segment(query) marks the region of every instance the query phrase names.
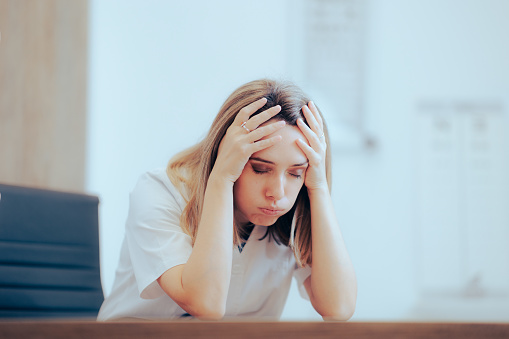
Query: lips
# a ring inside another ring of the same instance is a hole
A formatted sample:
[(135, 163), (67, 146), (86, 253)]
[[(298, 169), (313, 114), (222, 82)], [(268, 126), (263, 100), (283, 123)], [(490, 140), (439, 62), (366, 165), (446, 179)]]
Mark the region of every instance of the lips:
[(275, 216), (280, 214), (284, 211), (282, 209), (264, 208), (260, 208), (261, 211), (265, 214), (271, 216)]

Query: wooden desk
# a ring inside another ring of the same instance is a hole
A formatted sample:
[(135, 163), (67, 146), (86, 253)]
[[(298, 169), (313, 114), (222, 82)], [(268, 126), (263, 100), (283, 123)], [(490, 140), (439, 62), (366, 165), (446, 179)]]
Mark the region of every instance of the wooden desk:
[(138, 321), (102, 323), (91, 321), (32, 321), (0, 322), (0, 338), (140, 338), (144, 339), (153, 338), (222, 338), (226, 339), (273, 338), (283, 339), (288, 338), (294, 339), (346, 338), (350, 339), (365, 338), (387, 339), (412, 338), (441, 338), (446, 339), (463, 338), (479, 338), (486, 339), (509, 338), (509, 324), (495, 323), (375, 323), (353, 322), (342, 323), (338, 322), (258, 322), (254, 321), (212, 322), (189, 320), (190, 321), (147, 322)]

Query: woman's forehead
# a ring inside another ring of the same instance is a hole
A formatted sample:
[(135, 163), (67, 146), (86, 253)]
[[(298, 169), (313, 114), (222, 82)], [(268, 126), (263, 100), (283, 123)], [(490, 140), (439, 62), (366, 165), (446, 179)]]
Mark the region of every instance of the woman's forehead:
[(273, 146), (258, 152), (254, 153), (252, 157), (259, 158), (273, 162), (273, 163), (288, 166), (304, 163), (307, 161), (307, 157), (297, 144), (295, 140), (300, 139), (307, 142), (306, 138), (297, 126), (288, 125), (275, 132), (261, 139), (266, 139), (278, 135), (279, 135), (283, 138)]

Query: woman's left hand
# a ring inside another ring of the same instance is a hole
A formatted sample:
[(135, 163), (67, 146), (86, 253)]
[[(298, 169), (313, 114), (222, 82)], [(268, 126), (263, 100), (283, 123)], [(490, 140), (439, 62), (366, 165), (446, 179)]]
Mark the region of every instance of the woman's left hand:
[(325, 163), (327, 146), (324, 134), (323, 121), (316, 107), (312, 101), (301, 108), (308, 124), (307, 126), (303, 120), (299, 118), (297, 123), (299, 128), (307, 139), (307, 143), (303, 140), (298, 139), (297, 143), (308, 159), (309, 164), (306, 173), (304, 183), (308, 190), (323, 189), (328, 189), (326, 174), (326, 167)]

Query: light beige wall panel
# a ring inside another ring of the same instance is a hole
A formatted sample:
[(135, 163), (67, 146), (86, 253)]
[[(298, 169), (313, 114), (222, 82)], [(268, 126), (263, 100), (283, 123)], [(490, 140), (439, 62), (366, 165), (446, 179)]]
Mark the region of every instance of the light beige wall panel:
[(24, 26), (19, 19), (23, 14), (25, 6), (23, 2), (6, 1), (0, 0), (0, 31), (1, 35), (0, 46), (0, 182), (8, 181), (15, 182), (21, 181), (22, 176), (20, 172), (23, 167), (23, 155), (20, 151), (24, 148), (23, 135), (23, 101), (24, 67), (18, 67), (21, 63), (19, 59), (24, 55), (24, 45), (22, 37), (25, 35)]
[(76, 191), (82, 191), (84, 184), (86, 118), (87, 22), (87, 1), (47, 0), (41, 1), (31, 0), (0, 0), (0, 28), (2, 35), (0, 46), (0, 182)]

